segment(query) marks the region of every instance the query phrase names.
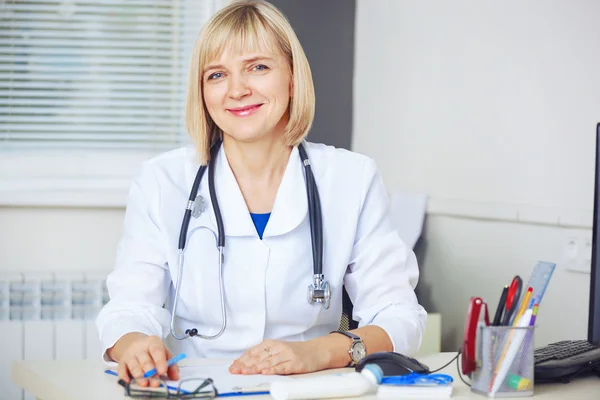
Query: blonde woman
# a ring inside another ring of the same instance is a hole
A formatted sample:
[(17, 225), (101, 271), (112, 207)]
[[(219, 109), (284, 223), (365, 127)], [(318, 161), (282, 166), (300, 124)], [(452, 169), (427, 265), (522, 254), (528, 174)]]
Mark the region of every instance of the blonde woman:
[[(231, 358), (230, 372), (240, 374), (294, 374), (353, 365), (370, 353), (387, 350), (412, 355), (419, 347), (427, 315), (414, 294), (419, 272), (413, 252), (402, 241), (390, 223), (386, 190), (374, 162), (363, 155), (305, 141), (313, 120), (315, 100), (310, 68), (302, 48), (287, 20), (273, 5), (263, 1), (241, 1), (223, 8), (207, 23), (197, 39), (190, 72), (187, 105), (187, 127), (196, 147), (171, 151), (146, 162), (132, 186), (116, 265), (107, 282), (111, 299), (96, 319), (107, 362), (116, 362), (121, 379), (140, 378), (152, 368), (177, 380), (178, 369), (165, 363), (174, 353), (185, 352), (188, 357)], [(354, 306), (353, 317), (360, 326), (349, 332), (339, 332), (344, 285)]]

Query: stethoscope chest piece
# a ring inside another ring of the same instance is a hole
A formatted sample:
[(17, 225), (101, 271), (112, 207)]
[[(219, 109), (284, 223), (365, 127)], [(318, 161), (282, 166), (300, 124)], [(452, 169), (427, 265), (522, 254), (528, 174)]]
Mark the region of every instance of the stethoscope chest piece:
[(322, 274), (320, 275), (314, 275), (313, 283), (308, 286), (308, 301), (310, 304), (317, 303), (321, 303), (325, 309), (328, 309), (330, 305), (331, 295), (331, 291), (330, 286), (328, 282), (324, 280), (324, 275)]

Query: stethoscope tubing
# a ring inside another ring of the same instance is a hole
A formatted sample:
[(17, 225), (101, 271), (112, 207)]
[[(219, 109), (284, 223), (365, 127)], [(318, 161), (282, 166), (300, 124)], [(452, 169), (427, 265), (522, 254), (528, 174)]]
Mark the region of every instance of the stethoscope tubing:
[(305, 171), (305, 183), (307, 191), (307, 198), (311, 231), (311, 239), (313, 251), (313, 271), (314, 275), (323, 275), (322, 261), (323, 259), (322, 255), (323, 253), (322, 221), (319, 195), (316, 189), (316, 184), (308, 156), (303, 146), (300, 144), (298, 147), (299, 152)]

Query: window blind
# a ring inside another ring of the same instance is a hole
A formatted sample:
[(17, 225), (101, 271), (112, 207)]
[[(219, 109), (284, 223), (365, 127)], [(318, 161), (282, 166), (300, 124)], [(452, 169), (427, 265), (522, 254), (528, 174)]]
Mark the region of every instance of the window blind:
[(74, 1), (42, 0), (0, 0), (0, 143), (7, 148), (173, 148), (188, 140), (183, 117), (190, 57), (196, 36), (215, 8), (214, 0), (80, 0)]

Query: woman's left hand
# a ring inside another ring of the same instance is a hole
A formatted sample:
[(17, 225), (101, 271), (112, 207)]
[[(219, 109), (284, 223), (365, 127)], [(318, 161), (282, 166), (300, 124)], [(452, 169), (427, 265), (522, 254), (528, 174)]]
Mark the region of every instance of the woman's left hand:
[(261, 343), (251, 348), (247, 351), (230, 366), (229, 371), (234, 374), (273, 374), (282, 375), (304, 373), (319, 371), (328, 367), (327, 353), (324, 348), (319, 349), (316, 341), (296, 342), (286, 342), (274, 340), (266, 340)]

